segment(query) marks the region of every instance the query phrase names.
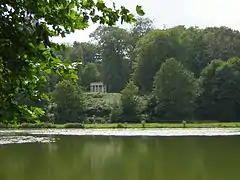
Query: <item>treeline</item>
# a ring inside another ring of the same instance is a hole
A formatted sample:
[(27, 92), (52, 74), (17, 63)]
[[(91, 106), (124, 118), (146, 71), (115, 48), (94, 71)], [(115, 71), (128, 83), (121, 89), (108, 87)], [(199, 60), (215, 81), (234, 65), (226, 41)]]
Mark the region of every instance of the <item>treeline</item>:
[[(47, 86), (46, 84), (43, 89), (51, 96), (49, 102), (45, 102), (40, 106), (44, 107), (47, 113), (42, 119), (44, 121), (52, 121), (56, 123), (77, 122), (130, 122), (135, 123), (144, 120), (147, 122), (157, 122), (191, 120), (228, 121), (240, 121), (240, 32), (226, 27), (211, 27), (203, 29), (196, 27), (187, 28), (183, 26), (178, 26), (168, 29), (155, 29), (152, 21), (147, 18), (138, 18), (137, 23), (129, 30), (124, 29), (117, 27), (112, 27), (100, 26), (91, 34), (92, 42), (82, 43), (76, 42), (71, 46), (67, 46), (63, 51), (55, 53), (64, 61), (75, 62), (83, 62), (78, 68), (79, 79), (76, 84), (61, 79), (50, 74)], [(107, 85), (109, 93), (121, 93), (121, 99), (113, 103), (109, 103), (103, 100), (98, 100), (105, 95), (97, 94), (87, 94), (84, 92), (89, 91), (89, 84), (94, 81), (102, 81)]]

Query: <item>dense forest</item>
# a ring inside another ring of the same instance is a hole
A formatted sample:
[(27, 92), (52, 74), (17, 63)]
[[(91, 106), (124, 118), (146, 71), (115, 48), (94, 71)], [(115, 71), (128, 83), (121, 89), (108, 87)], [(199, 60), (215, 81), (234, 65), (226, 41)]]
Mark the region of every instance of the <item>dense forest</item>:
[[(123, 29), (118, 27), (100, 26), (90, 35), (91, 42), (75, 42), (71, 45), (67, 45), (63, 50), (54, 52), (62, 61), (73, 63), (80, 62), (77, 69), (78, 79), (75, 83), (50, 74), (47, 83), (41, 88), (50, 97), (48, 101), (36, 101), (23, 99), (29, 103), (44, 108), (46, 113), (42, 116), (41, 120), (57, 123), (77, 122), (96, 123), (124, 122), (135, 123), (143, 121), (150, 122), (175, 122), (200, 120), (209, 121), (236, 121), (240, 120), (240, 71), (240, 32), (226, 27), (210, 27), (203, 29), (196, 27), (187, 28), (182, 25), (167, 29), (156, 29), (152, 21), (148, 18), (139, 17), (130, 30)], [(90, 83), (95, 81), (102, 81), (107, 85), (108, 94), (88, 93)], [(22, 118), (22, 123), (29, 120)], [(20, 96), (18, 101), (23, 101)], [(110, 101), (106, 100), (107, 95)]]
[[(123, 6), (117, 8), (113, 2), (113, 7), (108, 7), (102, 0), (94, 1), (47, 1), (35, 0), (35, 3), (24, 1), (2, 1), (0, 7), (0, 124), (17, 124), (27, 122), (39, 122), (66, 123), (70, 122), (89, 123), (108, 123), (115, 122), (119, 123), (156, 122), (178, 122), (183, 120), (192, 121), (240, 121), (240, 115), (238, 111), (240, 103), (240, 32), (226, 27), (211, 27), (205, 28), (178, 26), (166, 29), (157, 29), (151, 20), (143, 16), (144, 12), (140, 6), (136, 6), (137, 17)], [(90, 36), (92, 41), (82, 43), (80, 38), (70, 45), (62, 45), (52, 42), (51, 37), (64, 36), (77, 30), (82, 30), (88, 27), (90, 22), (101, 24)], [(89, 84), (94, 81), (101, 81), (106, 84), (108, 93), (89, 93)], [(115, 25), (119, 21), (133, 24), (130, 29), (124, 29)]]

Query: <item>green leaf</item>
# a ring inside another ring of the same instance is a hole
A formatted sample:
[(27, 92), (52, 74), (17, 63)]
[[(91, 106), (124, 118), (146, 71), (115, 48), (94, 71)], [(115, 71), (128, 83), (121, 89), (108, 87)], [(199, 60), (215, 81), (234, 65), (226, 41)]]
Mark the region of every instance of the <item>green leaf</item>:
[(96, 15), (95, 14), (95, 9), (91, 9), (93, 10), (90, 12), (91, 17), (92, 16)]
[(38, 48), (40, 49), (38, 50), (45, 50), (46, 49), (44, 44), (39, 44)]
[(48, 101), (50, 100), (48, 95), (45, 93), (41, 95), (42, 98)]
[(48, 69), (44, 70), (45, 73), (50, 74), (51, 73), (51, 69)]
[(98, 15), (95, 15), (95, 16), (91, 18), (94, 23), (98, 21), (100, 18)]
[(102, 10), (106, 7), (105, 3), (101, 0), (98, 0), (96, 4), (96, 7), (99, 9), (97, 10)]
[(71, 79), (77, 79), (78, 77), (78, 75), (76, 74), (71, 74)]
[(142, 9), (142, 6), (137, 5), (136, 8), (137, 14), (141, 16), (145, 15), (145, 13)]

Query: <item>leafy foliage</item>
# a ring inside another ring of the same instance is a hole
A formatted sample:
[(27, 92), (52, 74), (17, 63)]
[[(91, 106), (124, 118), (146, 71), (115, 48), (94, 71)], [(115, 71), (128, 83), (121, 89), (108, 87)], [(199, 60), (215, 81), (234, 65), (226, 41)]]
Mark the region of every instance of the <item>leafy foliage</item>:
[(84, 98), (83, 94), (79, 86), (75, 85), (72, 83), (68, 81), (65, 80), (60, 82), (56, 85), (55, 89), (52, 93), (52, 99), (56, 106), (54, 111), (55, 113), (56, 122), (58, 123), (77, 122), (81, 122), (84, 120), (83, 117), (83, 112), (85, 107)]
[(124, 119), (124, 122), (132, 122), (137, 123), (135, 122), (140, 122), (139, 115), (140, 112), (139, 111), (140, 107), (139, 109), (139, 90), (137, 86), (135, 85), (133, 81), (130, 81), (126, 86), (121, 92), (122, 96), (121, 95), (122, 111), (122, 115)]
[(63, 60), (67, 60), (71, 62), (77, 62), (79, 61), (85, 64), (89, 62), (93, 62), (97, 61), (98, 46), (92, 43), (86, 42), (82, 42), (80, 43), (75, 41), (72, 46), (68, 45), (65, 46), (61, 51), (57, 51), (55, 52), (57, 56)]
[(151, 19), (143, 17), (139, 17), (137, 18), (136, 19), (136, 23), (134, 23), (132, 29), (131, 27), (131, 31), (132, 35), (136, 37), (136, 40), (141, 37), (148, 33), (150, 31), (154, 29), (153, 21)]
[[(123, 22), (132, 22), (136, 21), (134, 17), (129, 10), (122, 6), (120, 9), (112, 8), (107, 7), (102, 0), (95, 1), (91, 0), (84, 0), (78, 1), (74, 0), (48, 1), (37, 0), (33, 1), (18, 0), (9, 1), (3, 0), (0, 5), (0, 30), (0, 69), (1, 73), (0, 82), (0, 86), (1, 112), (7, 112), (1, 114), (1, 121), (13, 119), (17, 120), (19, 116), (24, 114), (32, 118), (39, 114), (37, 109), (19, 105), (15, 100), (15, 93), (22, 93), (31, 98), (42, 96), (39, 90), (40, 84), (45, 83), (46, 79), (42, 72), (49, 73), (53, 72), (67, 78), (75, 80), (77, 76), (71, 64), (63, 64), (61, 60), (57, 58), (53, 52), (60, 49), (59, 45), (55, 44), (50, 41), (51, 37), (60, 35), (63, 37), (67, 34), (73, 32), (77, 29), (83, 29), (87, 27), (90, 21), (102, 24), (114, 25), (119, 18)], [(140, 15), (144, 13), (138, 5), (137, 11)]]
[[(124, 108), (132, 105), (126, 97), (126, 105), (122, 101), (124, 97), (122, 94), (120, 101), (113, 104), (105, 100), (104, 95), (96, 94), (96, 97), (88, 101), (88, 107), (97, 115), (96, 118), (104, 118), (106, 123), (110, 119), (111, 122), (121, 123), (126, 122), (134, 122), (133, 114), (137, 114), (137, 118), (145, 119), (149, 122), (168, 121), (187, 119), (204, 119), (226, 121), (239, 121), (240, 114), (238, 113), (239, 105), (239, 83), (238, 79), (239, 69), (239, 59), (231, 57), (239, 57), (240, 33), (225, 27), (200, 29), (196, 27), (187, 28), (183, 26), (177, 26), (173, 28), (161, 30), (151, 29), (151, 22), (141, 17), (129, 32), (117, 27), (111, 28), (103, 26), (99, 27), (93, 34), (98, 43), (97, 46), (98, 62), (94, 62), (97, 68), (101, 78), (112, 79), (111, 84), (117, 88), (116, 92), (120, 92), (121, 88), (126, 89), (126, 83), (132, 80), (137, 84), (143, 96), (135, 96), (137, 99), (137, 113), (125, 113), (132, 108)], [(99, 115), (105, 108), (108, 110), (105, 117)], [(84, 63), (79, 70), (79, 73), (86, 67), (88, 63)], [(175, 60), (165, 60), (173, 57)], [(135, 70), (131, 78), (132, 69)], [(165, 70), (160, 70), (163, 65)], [(158, 71), (158, 76), (154, 79)], [(131, 94), (130, 89), (127, 94)], [(157, 82), (161, 84), (156, 86)], [(163, 90), (157, 91), (162, 88)]]
[(157, 72), (154, 83), (154, 95), (156, 96), (157, 104), (156, 108), (156, 112), (161, 119), (170, 120), (178, 120), (186, 118), (191, 118), (193, 114), (194, 109), (194, 105), (195, 99), (198, 93), (198, 85), (195, 78), (193, 74), (185, 69), (183, 65), (173, 58), (166, 60), (162, 65), (159, 71)]
[(111, 111), (111, 104), (109, 103), (107, 103), (102, 94), (95, 94), (97, 95), (91, 94), (87, 94), (86, 99), (86, 107), (84, 112), (87, 116), (88, 117), (92, 118), (93, 117), (98, 117), (105, 118), (105, 121), (108, 121)]
[(199, 109), (201, 110), (201, 115), (207, 119), (213, 117), (218, 119), (224, 121), (238, 120), (240, 114), (238, 110), (240, 107), (240, 86), (239, 88), (240, 80), (240, 58), (232, 58), (225, 62), (216, 60), (211, 62), (204, 70), (200, 78), (200, 81), (203, 91), (200, 97)]
[(174, 42), (174, 40), (170, 35), (168, 31), (158, 30), (153, 30), (148, 33), (139, 40), (136, 47), (135, 52), (136, 55), (134, 71), (134, 79), (136, 83), (140, 88), (143, 93), (148, 93), (152, 91), (154, 77), (156, 73), (159, 69), (162, 63), (168, 58), (174, 57), (176, 53), (175, 52), (176, 47), (178, 44), (178, 42)]
[(122, 122), (122, 108), (121, 103), (117, 102), (115, 102), (112, 106), (110, 116), (110, 121), (111, 123)]
[(107, 85), (108, 91), (109, 92), (114, 92), (112, 93), (120, 92), (125, 86), (129, 77), (130, 71), (130, 52), (132, 48), (130, 35), (126, 30), (116, 27), (110, 27), (100, 26), (91, 36), (98, 40), (99, 50), (100, 48), (100, 53), (102, 61), (102, 74), (103, 82)]
[(98, 68), (96, 63), (87, 63), (87, 64), (82, 66), (79, 75), (80, 73), (79, 77), (80, 81), (79, 79), (81, 85), (88, 91), (90, 90), (90, 83), (93, 82), (101, 81), (101, 76)]
[(138, 40), (135, 50), (134, 63), (134, 81), (139, 85), (140, 89), (143, 93), (147, 93), (151, 92), (152, 88), (153, 81), (155, 74), (161, 66), (162, 63), (168, 58), (173, 57), (177, 59), (188, 69), (193, 72), (196, 77), (200, 76), (201, 72), (212, 60), (216, 59), (220, 59), (224, 61), (232, 57), (239, 57), (240, 33), (225, 27), (215, 28), (217, 27), (202, 29), (195, 27), (186, 28), (183, 26), (177, 26), (169, 29), (157, 30), (153, 30), (148, 33)]
[[(0, 123), (4, 126), (8, 123), (31, 123), (38, 122), (40, 116), (44, 116), (39, 120), (61, 123), (78, 122), (81, 127), (85, 114), (93, 122), (140, 122), (140, 114), (147, 114), (157, 119), (147, 119), (152, 122), (159, 120), (177, 120), (196, 117), (200, 119), (214, 119), (224, 121), (239, 120), (240, 96), (239, 92), (240, 78), (239, 70), (240, 44), (240, 33), (226, 27), (213, 27), (202, 29), (195, 27), (187, 28), (183, 26), (178, 26), (168, 29), (155, 29), (151, 20), (147, 18), (136, 18), (123, 6), (118, 9), (106, 7), (105, 3), (101, 0), (87, 0), (35, 1), (15, 0), (9, 1), (3, 0), (0, 5), (0, 113)], [(55, 36), (64, 36), (78, 29), (84, 29), (88, 27), (90, 22), (103, 24), (91, 35), (98, 43), (75, 43), (66, 47), (51, 42), (51, 38)], [(89, 84), (93, 81), (102, 81), (107, 85), (109, 92), (121, 92), (120, 101), (113, 103), (106, 100), (104, 95), (98, 94), (90, 97), (83, 92), (83, 90), (89, 91)], [(129, 31), (118, 27), (108, 27), (116, 24), (119, 19), (123, 22), (136, 22)], [(140, 6), (136, 6), (136, 10), (139, 15), (145, 15)], [(142, 111), (145, 107), (145, 99), (148, 99), (146, 111)], [(139, 89), (146, 98), (139, 96)], [(43, 127), (48, 124), (40, 124), (35, 127)], [(52, 102), (48, 104), (49, 94)], [(83, 86), (82, 90), (77, 83)]]

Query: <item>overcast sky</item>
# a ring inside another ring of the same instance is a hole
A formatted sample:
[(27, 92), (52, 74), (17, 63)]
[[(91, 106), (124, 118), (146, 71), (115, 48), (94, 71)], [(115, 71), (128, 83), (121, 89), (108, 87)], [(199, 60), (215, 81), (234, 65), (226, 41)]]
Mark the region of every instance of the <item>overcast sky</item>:
[[(165, 24), (167, 28), (179, 25), (194, 26), (204, 27), (209, 26), (227, 26), (234, 29), (240, 30), (240, 15), (239, 11), (240, 7), (240, 0), (105, 0), (105, 2), (110, 3), (114, 1), (118, 6), (123, 5), (129, 9), (134, 13), (136, 5), (142, 5), (147, 17), (154, 20), (154, 25), (158, 28), (162, 28)], [(83, 42), (89, 40), (89, 35), (98, 25), (94, 25), (85, 30), (77, 31), (71, 34), (64, 38), (55, 38), (54, 41), (61, 43), (72, 43), (75, 41)], [(124, 25), (121, 27), (128, 27), (130, 26)]]

